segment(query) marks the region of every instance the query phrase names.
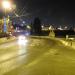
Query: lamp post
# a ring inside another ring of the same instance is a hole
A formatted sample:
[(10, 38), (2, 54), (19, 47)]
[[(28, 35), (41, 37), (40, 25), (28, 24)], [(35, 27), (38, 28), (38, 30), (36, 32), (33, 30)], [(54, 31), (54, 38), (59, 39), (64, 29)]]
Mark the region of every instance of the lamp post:
[(11, 7), (11, 3), (7, 0), (3, 0), (2, 4), (2, 8), (3, 6), (5, 16), (4, 17), (4, 30), (3, 28), (4, 32), (8, 32), (8, 23), (10, 22), (7, 22), (9, 17), (6, 15), (8, 9), (9, 10)]

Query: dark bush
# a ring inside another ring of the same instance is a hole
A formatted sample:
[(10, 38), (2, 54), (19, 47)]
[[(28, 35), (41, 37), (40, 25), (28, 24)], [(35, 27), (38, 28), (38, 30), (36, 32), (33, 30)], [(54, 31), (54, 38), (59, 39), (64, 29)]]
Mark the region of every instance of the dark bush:
[(41, 22), (39, 18), (37, 16), (34, 20), (33, 26), (34, 34), (36, 34), (40, 35), (41, 33)]
[(0, 38), (5, 37), (9, 37), (9, 34), (8, 34), (4, 32), (0, 32)]

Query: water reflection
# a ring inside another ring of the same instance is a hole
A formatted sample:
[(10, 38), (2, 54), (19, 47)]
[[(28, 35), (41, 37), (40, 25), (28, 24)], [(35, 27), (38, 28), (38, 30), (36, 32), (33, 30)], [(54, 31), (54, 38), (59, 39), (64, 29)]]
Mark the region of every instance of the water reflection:
[(3, 74), (12, 70), (23, 65), (24, 63), (25, 65), (27, 53), (27, 43), (29, 42), (26, 42), (26, 45), (20, 45), (16, 46), (19, 47), (16, 49), (19, 49), (15, 51), (15, 50), (12, 52), (5, 55), (4, 55), (2, 59), (5, 61), (1, 62), (0, 63), (0, 75), (4, 75)]
[(17, 58), (17, 62), (18, 60), (20, 64), (23, 63), (21, 64), (25, 63), (27, 54), (27, 49), (28, 41), (27, 39), (24, 43), (26, 44), (21, 45), (23, 44), (19, 45), (21, 44), (18, 44), (18, 49), (19, 47), (18, 52), (19, 57)]

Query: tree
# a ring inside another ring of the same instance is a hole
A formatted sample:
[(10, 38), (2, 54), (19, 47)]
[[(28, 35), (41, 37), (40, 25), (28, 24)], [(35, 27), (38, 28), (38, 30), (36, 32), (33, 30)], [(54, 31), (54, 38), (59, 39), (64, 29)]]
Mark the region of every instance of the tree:
[(33, 29), (35, 34), (40, 35), (41, 33), (41, 22), (39, 18), (37, 16), (34, 20), (33, 25)]
[(31, 27), (30, 31), (31, 35), (32, 35), (34, 31), (32, 22), (31, 21), (30, 27)]

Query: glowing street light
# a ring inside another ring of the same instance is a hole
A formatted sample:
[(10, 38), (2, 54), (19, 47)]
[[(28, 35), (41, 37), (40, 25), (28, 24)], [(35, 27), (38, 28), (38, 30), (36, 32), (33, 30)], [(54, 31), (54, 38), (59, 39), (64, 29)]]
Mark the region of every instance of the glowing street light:
[(4, 32), (7, 32), (8, 30), (8, 28), (7, 25), (8, 27), (7, 18), (9, 19), (9, 17), (6, 18), (6, 12), (8, 9), (9, 11), (11, 7), (11, 3), (7, 0), (3, 0), (2, 2), (2, 6), (4, 10), (5, 15), (4, 20)]
[(9, 1), (5, 0), (2, 2), (2, 5), (5, 10), (6, 9), (11, 8), (11, 3)]

